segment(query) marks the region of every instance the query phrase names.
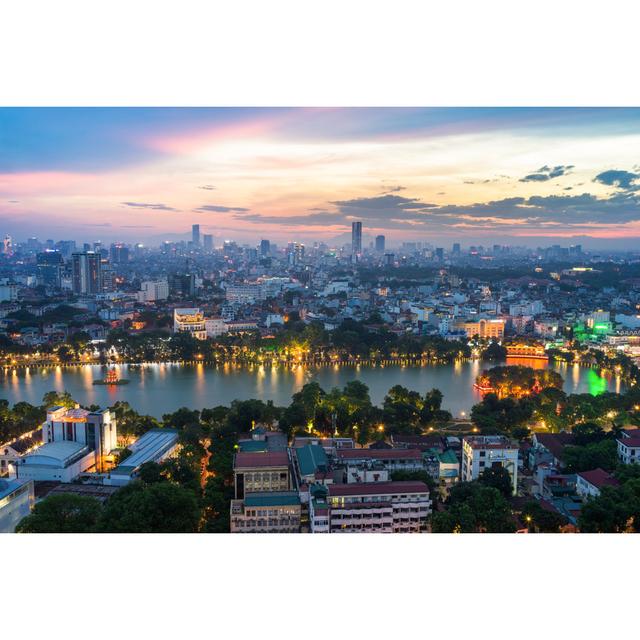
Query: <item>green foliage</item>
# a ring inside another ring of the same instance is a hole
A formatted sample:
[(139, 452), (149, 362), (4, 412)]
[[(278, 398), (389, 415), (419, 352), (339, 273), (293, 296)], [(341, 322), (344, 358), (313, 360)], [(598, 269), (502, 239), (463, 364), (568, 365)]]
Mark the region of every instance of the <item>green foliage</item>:
[(508, 502), (498, 490), (492, 487), (486, 487), (477, 482), (469, 482), (456, 484), (451, 490), (444, 512), (437, 512), (432, 515), (432, 532), (437, 533), (468, 533), (472, 532), (509, 533), (515, 531), (515, 525)]
[(478, 478), (478, 482), (485, 487), (492, 487), (496, 489), (506, 498), (508, 498), (513, 495), (513, 489), (511, 477), (507, 469), (501, 466), (485, 468)]
[(192, 490), (167, 481), (156, 482), (151, 484), (135, 481), (124, 487), (111, 497), (105, 507), (99, 525), (100, 531), (114, 533), (188, 533), (197, 531), (200, 518), (200, 511), (196, 495)]
[(567, 473), (575, 473), (600, 468), (609, 471), (614, 470), (618, 462), (617, 453), (617, 445), (614, 439), (609, 439), (596, 442), (592, 442), (583, 446), (578, 446), (570, 445), (565, 447), (563, 455), (564, 459), (565, 469)]
[(522, 513), (522, 517), (530, 532), (543, 533), (558, 533), (560, 528), (565, 522), (561, 515), (543, 508), (538, 501), (532, 500), (523, 506)]
[(534, 403), (529, 397), (518, 400), (508, 397), (500, 399), (495, 393), (488, 393), (483, 398), (481, 402), (473, 406), (471, 413), (471, 420), (483, 434), (512, 433), (515, 429), (524, 427), (533, 415)]
[(618, 487), (606, 486), (602, 488), (599, 496), (589, 500), (583, 505), (578, 522), (580, 531), (586, 533), (599, 533), (640, 532), (640, 478), (631, 478)]
[(62, 494), (49, 496), (35, 505), (31, 514), (23, 519), (16, 528), (16, 532), (21, 533), (90, 533), (95, 530), (102, 512), (102, 504), (95, 498), (70, 494)]

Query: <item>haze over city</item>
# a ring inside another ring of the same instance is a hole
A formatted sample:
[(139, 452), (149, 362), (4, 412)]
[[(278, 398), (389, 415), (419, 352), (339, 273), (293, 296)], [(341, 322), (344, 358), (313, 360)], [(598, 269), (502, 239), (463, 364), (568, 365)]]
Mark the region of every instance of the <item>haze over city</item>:
[(254, 242), (265, 236), (279, 242), (349, 241), (352, 221), (362, 221), (365, 242), (382, 233), (390, 246), (409, 240), (443, 244), (449, 242), (546, 246), (555, 242), (580, 243), (588, 248), (631, 249), (640, 235), (640, 109), (554, 108), (318, 109), (296, 108), (117, 109), (105, 108), (6, 109), (0, 109), (0, 222), (3, 231), (19, 241), (31, 236), (150, 243), (187, 238), (194, 222), (219, 245), (226, 239)]

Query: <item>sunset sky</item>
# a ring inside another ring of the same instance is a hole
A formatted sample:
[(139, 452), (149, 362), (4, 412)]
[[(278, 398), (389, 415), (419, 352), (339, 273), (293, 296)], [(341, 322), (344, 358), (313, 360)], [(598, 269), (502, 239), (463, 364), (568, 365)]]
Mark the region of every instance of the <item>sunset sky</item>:
[(187, 237), (192, 223), (201, 223), (202, 233), (212, 233), (218, 243), (227, 238), (255, 243), (262, 237), (281, 242), (289, 240), (333, 240), (349, 230), (352, 220), (362, 220), (365, 236), (385, 233), (390, 240), (532, 243), (542, 237), (567, 242), (572, 238), (624, 239), (630, 247), (640, 235), (640, 109), (550, 109), (280, 108), (226, 108), (204, 109), (111, 108), (11, 109), (0, 109), (0, 234), (10, 233), (17, 241), (33, 235), (41, 239), (116, 240), (152, 242)]

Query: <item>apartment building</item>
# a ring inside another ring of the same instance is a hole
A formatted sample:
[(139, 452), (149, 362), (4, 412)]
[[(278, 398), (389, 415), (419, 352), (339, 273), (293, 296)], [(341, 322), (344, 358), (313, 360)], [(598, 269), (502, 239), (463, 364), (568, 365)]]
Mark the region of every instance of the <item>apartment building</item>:
[(400, 482), (384, 482), (322, 485), (315, 485), (310, 489), (311, 499), (309, 505), (309, 520), (312, 533), (413, 533), (426, 530), (428, 517), (431, 512), (431, 502), (427, 484), (412, 481)]

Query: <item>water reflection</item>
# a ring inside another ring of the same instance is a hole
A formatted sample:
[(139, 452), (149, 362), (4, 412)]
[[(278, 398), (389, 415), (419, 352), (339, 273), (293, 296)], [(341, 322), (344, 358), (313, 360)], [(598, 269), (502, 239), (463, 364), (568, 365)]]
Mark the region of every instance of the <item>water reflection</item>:
[[(83, 404), (111, 405), (118, 400), (128, 401), (140, 412), (158, 416), (184, 406), (199, 408), (231, 403), (233, 399), (259, 398), (272, 401), (279, 406), (289, 404), (292, 395), (308, 382), (316, 381), (327, 391), (336, 386), (341, 387), (356, 378), (369, 386), (372, 402), (380, 405), (390, 387), (399, 384), (422, 394), (432, 388), (439, 388), (444, 395), (443, 406), (457, 416), (464, 412), (468, 415), (472, 405), (480, 400), (480, 395), (472, 386), (478, 373), (494, 364), (477, 361), (458, 361), (450, 364), (431, 366), (390, 366), (370, 367), (359, 365), (332, 365), (321, 367), (296, 366), (292, 368), (274, 363), (264, 366), (254, 366), (252, 370), (227, 364), (216, 367), (199, 364), (179, 366), (174, 363), (137, 366), (117, 365), (120, 375), (129, 379), (131, 384), (120, 386), (93, 386), (93, 380), (104, 377), (107, 368), (97, 365), (63, 368), (0, 371), (0, 395), (13, 403), (22, 400), (37, 404), (48, 390), (66, 391)], [(573, 365), (552, 367), (565, 378), (565, 390), (569, 393), (600, 393), (606, 390), (625, 391), (619, 376), (602, 377), (597, 370)]]

